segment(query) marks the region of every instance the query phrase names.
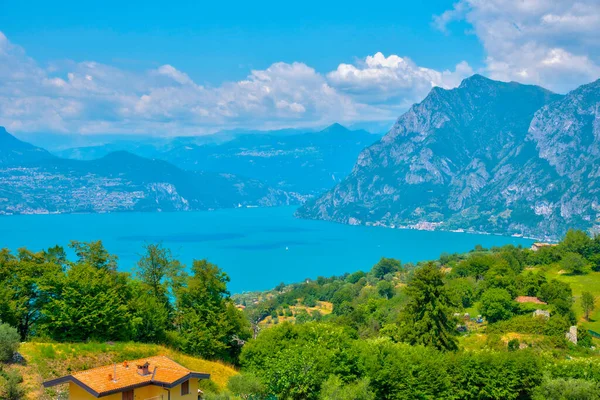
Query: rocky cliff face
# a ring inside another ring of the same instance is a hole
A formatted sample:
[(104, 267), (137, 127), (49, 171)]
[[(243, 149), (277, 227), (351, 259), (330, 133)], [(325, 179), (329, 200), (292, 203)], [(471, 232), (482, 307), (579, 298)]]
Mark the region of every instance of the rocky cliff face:
[(400, 117), (392, 129), (382, 140), (361, 153), (351, 174), (343, 181), (321, 197), (308, 203), (297, 212), (300, 217), (324, 219), (347, 223), (430, 229), (457, 229), (550, 238), (558, 237), (570, 227), (596, 230), (599, 206), (598, 181), (600, 169), (600, 81), (582, 87), (563, 97), (536, 86), (497, 82), (475, 74), (453, 90), (434, 88), (425, 100)]

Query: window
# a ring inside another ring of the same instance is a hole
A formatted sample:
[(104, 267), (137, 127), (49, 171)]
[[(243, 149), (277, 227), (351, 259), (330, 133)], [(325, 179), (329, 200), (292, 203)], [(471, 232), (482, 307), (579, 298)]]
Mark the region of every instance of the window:
[(133, 390), (129, 390), (122, 393), (122, 400), (134, 400), (134, 392)]
[(181, 385), (181, 395), (186, 395), (190, 393), (189, 384), (189, 380), (184, 382)]

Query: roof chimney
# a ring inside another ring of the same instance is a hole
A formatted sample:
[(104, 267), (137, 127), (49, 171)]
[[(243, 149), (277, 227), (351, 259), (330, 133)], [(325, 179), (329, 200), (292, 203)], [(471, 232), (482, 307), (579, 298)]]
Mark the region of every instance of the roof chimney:
[(149, 369), (149, 364), (150, 363), (146, 362), (145, 363), (141, 365), (137, 365), (137, 373), (143, 376), (148, 375), (150, 374)]

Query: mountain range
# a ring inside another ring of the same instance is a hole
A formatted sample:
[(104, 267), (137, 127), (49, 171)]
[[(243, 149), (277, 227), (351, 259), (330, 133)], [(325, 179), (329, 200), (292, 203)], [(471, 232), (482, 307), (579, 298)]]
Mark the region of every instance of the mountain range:
[(0, 134), (0, 214), (22, 214), (133, 211), (171, 211), (200, 210), (244, 206), (267, 206), (296, 204), (304, 200), (301, 195), (272, 188), (258, 180), (236, 176), (232, 174), (200, 171), (185, 171), (165, 161), (145, 158), (123, 151), (114, 152), (96, 160), (84, 161), (59, 158), (40, 148), (21, 141), (1, 129)]
[[(211, 137), (141, 138), (137, 140), (118, 138), (114, 141), (97, 145), (58, 150), (52, 154), (44, 149), (17, 139), (1, 127), (0, 134), (0, 214), (135, 211), (157, 211), (200, 210), (244, 206), (270, 206), (300, 204), (308, 198), (326, 190), (349, 173), (359, 152), (379, 137), (364, 131), (350, 131), (337, 123), (319, 132), (301, 132), (294, 130), (249, 133), (223, 132)], [(83, 142), (85, 138), (75, 137), (74, 141)]]
[(299, 217), (329, 220), (345, 223), (426, 229), (460, 230), (519, 235), (552, 239), (561, 236), (570, 227), (586, 229), (596, 233), (599, 229), (600, 197), (600, 80), (578, 88), (566, 95), (558, 95), (538, 86), (493, 81), (478, 74), (464, 80), (458, 88), (447, 90), (435, 86), (421, 103), (416, 104), (400, 117), (389, 132), (379, 141), (361, 152), (351, 173), (341, 182), (321, 196), (309, 201), (296, 212)]
[(306, 195), (317, 195), (329, 189), (344, 178), (350, 171), (360, 151), (381, 137), (362, 130), (350, 130), (339, 124), (334, 124), (321, 131), (315, 132), (301, 132), (297, 130), (246, 133), (232, 132), (221, 132), (214, 135), (193, 137), (178, 137), (171, 139), (121, 140), (101, 145), (66, 149), (55, 153), (61, 157), (84, 160), (96, 159), (114, 151), (125, 150), (141, 156), (165, 160), (185, 170), (199, 170), (211, 172), (225, 172), (237, 175), (249, 176), (277, 189), (296, 192)]

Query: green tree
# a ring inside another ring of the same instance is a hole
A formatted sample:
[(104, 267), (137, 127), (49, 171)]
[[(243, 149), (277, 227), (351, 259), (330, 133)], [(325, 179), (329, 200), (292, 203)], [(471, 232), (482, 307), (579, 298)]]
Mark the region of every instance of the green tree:
[(144, 247), (145, 252), (137, 264), (137, 274), (141, 281), (148, 285), (151, 289), (154, 297), (160, 300), (166, 300), (171, 288), (176, 287), (182, 274), (183, 268), (179, 261), (173, 259), (170, 250), (165, 248), (158, 244), (151, 244)]
[(548, 282), (541, 285), (540, 290), (540, 299), (548, 303), (553, 304), (561, 300), (568, 303), (570, 305), (572, 302), (572, 289), (568, 283), (559, 281), (555, 279), (553, 279)]
[(586, 320), (589, 321), (590, 315), (590, 313), (594, 310), (595, 306), (595, 299), (594, 295), (590, 292), (587, 291), (582, 293), (581, 300), (581, 306)]
[[(45, 286), (49, 280), (63, 274), (62, 266), (55, 261), (55, 257), (46, 252), (32, 252), (26, 249), (20, 249), (16, 257), (12, 255), (6, 250), (0, 251), (0, 320), (8, 322), (17, 328), (22, 340), (26, 340), (30, 335), (32, 330), (36, 325), (41, 316), (41, 310), (50, 300)], [(60, 253), (56, 248), (51, 251), (56, 254)]]
[(230, 299), (227, 284), (230, 278), (221, 269), (206, 260), (194, 260), (192, 267), (192, 273), (177, 291), (177, 306), (178, 310), (177, 323), (183, 343), (183, 351), (209, 358), (221, 357), (230, 360), (236, 359), (243, 344), (251, 335), (248, 322)]
[(506, 289), (494, 288), (485, 291), (481, 297), (481, 306), (480, 310), (482, 315), (491, 323), (502, 320), (506, 320), (513, 316), (516, 306), (510, 294)]
[(20, 340), (18, 330), (5, 323), (0, 323), (0, 362), (7, 362), (11, 360), (15, 352), (19, 349)]
[(409, 299), (401, 317), (402, 324), (401, 329), (403, 341), (414, 345), (419, 344), (445, 350), (457, 350), (457, 345), (455, 323), (449, 316), (452, 308), (457, 306), (451, 298), (443, 282), (443, 273), (432, 263), (428, 263), (416, 270), (406, 289)]
[(51, 300), (43, 309), (45, 331), (54, 339), (60, 341), (83, 341), (91, 339), (100, 340), (126, 340), (131, 338), (134, 327), (138, 322), (133, 317), (128, 306), (129, 294), (127, 283), (128, 275), (117, 273), (107, 268), (98, 268), (85, 262), (73, 265), (64, 277), (58, 277), (49, 288)]
[(560, 267), (564, 270), (572, 274), (584, 274), (587, 264), (585, 259), (578, 253), (571, 252), (563, 255), (559, 263)]
[(116, 272), (118, 257), (109, 253), (104, 247), (102, 241), (81, 242), (77, 241), (71, 241), (69, 245), (75, 252), (78, 258), (78, 263), (87, 264), (95, 268)]
[(390, 274), (397, 272), (401, 270), (401, 263), (398, 259), (388, 258), (382, 257), (378, 263), (372, 268), (371, 273), (374, 276), (379, 279), (383, 279), (385, 275)]
[(594, 247), (594, 243), (591, 237), (587, 235), (584, 231), (570, 229), (566, 234), (564, 238), (559, 245), (560, 250), (564, 253), (576, 253), (586, 258), (590, 256), (592, 252)]
[(377, 291), (380, 296), (386, 299), (389, 299), (394, 296), (395, 292), (395, 288), (393, 284), (392, 283), (388, 281), (383, 280), (377, 283)]

